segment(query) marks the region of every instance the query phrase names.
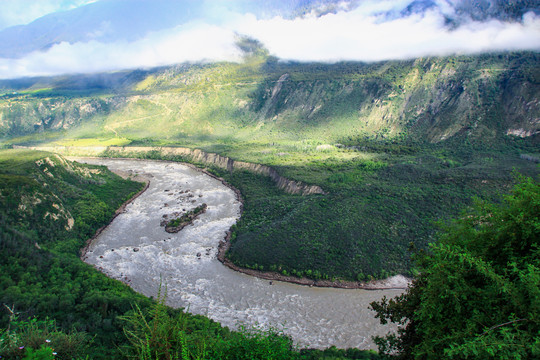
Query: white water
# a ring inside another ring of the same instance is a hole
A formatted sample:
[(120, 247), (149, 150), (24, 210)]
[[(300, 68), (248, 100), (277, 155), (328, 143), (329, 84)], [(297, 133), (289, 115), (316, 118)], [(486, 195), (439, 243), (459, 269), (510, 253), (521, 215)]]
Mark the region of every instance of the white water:
[[(205, 315), (225, 325), (233, 328), (240, 324), (270, 326), (281, 328), (303, 347), (325, 348), (334, 345), (340, 348), (352, 347), (365, 349), (374, 347), (371, 336), (384, 334), (392, 328), (381, 326), (368, 306), (371, 301), (378, 300), (383, 296), (392, 297), (400, 294), (402, 290), (357, 290), (309, 287), (274, 281), (272, 286), (268, 280), (263, 280), (236, 272), (222, 265), (217, 259), (217, 246), (227, 230), (236, 222), (240, 214), (240, 205), (233, 191), (214, 178), (182, 164), (152, 161), (97, 159), (83, 159), (88, 163), (106, 165), (111, 169), (146, 174), (150, 179), (150, 187), (110, 224), (90, 246), (85, 261), (95, 266), (110, 276), (125, 281), (135, 290), (147, 296), (157, 296), (160, 280), (167, 288), (167, 304), (176, 307), (184, 307), (191, 313)], [(166, 233), (160, 225), (163, 215), (191, 209), (203, 203), (208, 205), (207, 211), (196, 219), (193, 224), (176, 234)]]

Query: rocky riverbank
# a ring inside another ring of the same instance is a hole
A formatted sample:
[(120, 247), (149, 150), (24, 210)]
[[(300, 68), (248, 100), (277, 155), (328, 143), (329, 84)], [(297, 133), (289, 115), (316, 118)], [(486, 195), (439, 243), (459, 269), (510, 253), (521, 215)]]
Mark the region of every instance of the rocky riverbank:
[(29, 147), (16, 145), (14, 148), (29, 148), (63, 154), (65, 156), (71, 155), (80, 156), (100, 156), (126, 158), (136, 158), (138, 155), (148, 153), (158, 153), (164, 158), (168, 157), (181, 156), (185, 158), (189, 161), (215, 166), (229, 171), (238, 170), (244, 170), (270, 177), (275, 183), (277, 187), (288, 193), (293, 194), (309, 195), (316, 194), (325, 194), (322, 188), (316, 185), (311, 185), (298, 181), (288, 179), (278, 174), (276, 170), (270, 166), (247, 162), (239, 161), (214, 153), (208, 153), (198, 149), (194, 149), (179, 147), (164, 147), (112, 146), (108, 147), (100, 146), (79, 147), (67, 146), (55, 146)]

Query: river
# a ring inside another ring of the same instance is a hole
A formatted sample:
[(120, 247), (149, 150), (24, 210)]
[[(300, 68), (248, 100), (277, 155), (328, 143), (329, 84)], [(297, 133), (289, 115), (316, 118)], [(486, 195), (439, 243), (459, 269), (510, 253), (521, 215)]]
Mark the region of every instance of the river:
[[(359, 290), (310, 287), (260, 279), (236, 272), (222, 265), (217, 259), (217, 245), (240, 216), (240, 204), (233, 191), (218, 180), (186, 165), (168, 162), (116, 159), (79, 159), (78, 161), (108, 166), (111, 170), (143, 175), (150, 180), (150, 187), (126, 208), (91, 244), (84, 259), (111, 277), (125, 281), (135, 290), (147, 296), (157, 296), (160, 281), (167, 290), (167, 304), (176, 307), (184, 307), (188, 312), (207, 316), (234, 329), (240, 324), (278, 327), (290, 335), (297, 344), (303, 347), (324, 348), (334, 345), (340, 348), (374, 349), (371, 336), (384, 334), (392, 327), (382, 326), (368, 307), (369, 303), (384, 296), (391, 297), (401, 294), (402, 290)], [(208, 205), (207, 211), (179, 233), (169, 235), (160, 224), (164, 215), (171, 216), (194, 208), (204, 202)]]

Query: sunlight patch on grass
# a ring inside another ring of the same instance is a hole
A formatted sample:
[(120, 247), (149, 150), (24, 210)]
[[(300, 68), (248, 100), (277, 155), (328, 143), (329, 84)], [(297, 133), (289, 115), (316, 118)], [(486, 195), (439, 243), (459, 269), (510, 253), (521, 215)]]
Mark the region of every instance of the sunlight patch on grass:
[(83, 139), (66, 139), (61, 141), (55, 142), (56, 145), (65, 146), (71, 146), (75, 147), (86, 146), (124, 146), (130, 144), (131, 140), (123, 138), (97, 139), (99, 138), (85, 138)]

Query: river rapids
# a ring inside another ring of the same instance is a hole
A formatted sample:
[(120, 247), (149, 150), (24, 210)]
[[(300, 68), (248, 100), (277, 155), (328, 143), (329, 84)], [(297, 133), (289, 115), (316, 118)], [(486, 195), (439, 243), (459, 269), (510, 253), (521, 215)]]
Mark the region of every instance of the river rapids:
[[(241, 204), (236, 197), (235, 192), (218, 180), (184, 164), (157, 161), (114, 159), (77, 159), (82, 162), (106, 166), (114, 171), (143, 176), (150, 180), (149, 188), (135, 200), (90, 244), (84, 260), (109, 276), (125, 282), (136, 291), (148, 296), (157, 297), (160, 284), (166, 291), (166, 303), (171, 306), (185, 308), (188, 312), (207, 316), (233, 329), (241, 325), (279, 328), (284, 331), (301, 347), (324, 348), (334, 345), (341, 348), (373, 349), (374, 345), (371, 336), (384, 334), (395, 328), (381, 325), (368, 308), (369, 303), (384, 296), (391, 297), (401, 294), (402, 290), (359, 290), (310, 287), (260, 279), (236, 272), (222, 265), (217, 259), (217, 247), (229, 228), (239, 219)], [(207, 210), (180, 232), (172, 234), (166, 232), (161, 224), (164, 219), (190, 210), (203, 203), (207, 204)]]

